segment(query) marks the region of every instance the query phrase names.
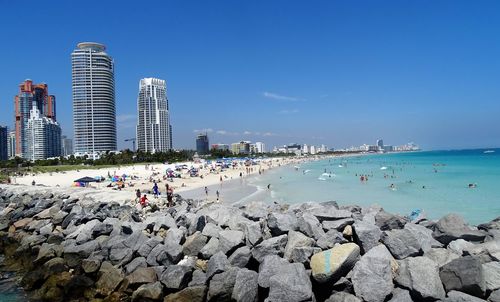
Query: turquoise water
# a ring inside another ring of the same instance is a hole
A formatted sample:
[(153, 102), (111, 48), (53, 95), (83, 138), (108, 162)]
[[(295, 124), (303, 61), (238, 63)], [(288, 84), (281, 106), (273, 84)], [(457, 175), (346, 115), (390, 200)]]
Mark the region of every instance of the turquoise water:
[[(342, 204), (350, 204), (367, 205), (378, 204), (388, 211), (405, 215), (416, 209), (422, 209), (430, 219), (437, 219), (450, 212), (460, 213), (469, 223), (479, 224), (500, 216), (500, 149), (492, 149), (495, 153), (484, 153), (484, 150), (436, 151), (373, 155), (368, 155), (345, 158), (338, 158), (301, 164), (298, 170), (291, 166), (268, 171), (264, 174), (250, 179), (249, 183), (258, 187), (260, 192), (245, 199), (248, 200), (278, 201), (292, 203), (310, 201), (323, 201), (334, 200)], [(360, 182), (360, 174), (368, 175), (368, 181)], [(469, 183), (477, 184), (477, 188), (468, 188)], [(271, 184), (271, 190), (266, 189), (267, 184)], [(394, 189), (389, 187), (394, 183)]]

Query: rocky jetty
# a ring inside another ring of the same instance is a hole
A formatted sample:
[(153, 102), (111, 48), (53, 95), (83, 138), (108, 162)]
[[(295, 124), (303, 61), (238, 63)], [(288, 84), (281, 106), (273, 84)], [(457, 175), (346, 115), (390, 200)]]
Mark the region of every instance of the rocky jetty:
[(250, 203), (239, 207), (223, 204), (204, 204), (176, 196), (176, 206), (169, 208), (160, 207), (154, 211), (139, 212), (130, 202), (109, 201), (104, 194), (75, 194), (71, 191), (1, 185), (0, 190), (0, 248), (10, 266), (19, 270), (20, 283), (34, 301), (265, 301), (394, 302), (419, 301), (481, 301), (500, 302), (500, 219), (474, 227), (467, 225), (461, 217), (451, 214), (436, 221), (425, 220), (415, 221), (389, 213), (378, 207), (339, 206), (335, 202), (292, 204), (276, 204)]

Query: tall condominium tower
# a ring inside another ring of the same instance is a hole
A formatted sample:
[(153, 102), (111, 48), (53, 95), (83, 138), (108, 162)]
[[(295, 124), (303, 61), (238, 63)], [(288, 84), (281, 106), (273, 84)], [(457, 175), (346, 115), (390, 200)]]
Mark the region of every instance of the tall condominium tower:
[(95, 156), (98, 152), (111, 151), (117, 150), (116, 123), (115, 95), (114, 86), (114, 64), (112, 59), (105, 51), (105, 46), (99, 43), (87, 42), (83, 42), (78, 44), (76, 49), (72, 53), (72, 81), (73, 103), (74, 141), (74, 152), (78, 155), (88, 154)]
[(33, 105), (27, 125), (26, 130), (26, 135), (27, 149), (25, 158), (26, 158), (32, 161), (55, 157), (59, 157), (61, 154), (61, 129), (59, 125), (56, 121), (41, 114), (36, 105)]
[(140, 80), (138, 100), (137, 104), (138, 108), (138, 115), (136, 133), (138, 150), (146, 152), (165, 152), (171, 149), (171, 128), (169, 120), (169, 109), (166, 91), (166, 84), (165, 80), (153, 78), (145, 78)]
[(55, 96), (48, 94), (48, 88), (47, 84), (33, 84), (33, 81), (28, 79), (23, 82), (19, 85), (19, 94), (15, 96), (15, 126), (16, 140), (15, 155), (26, 158), (27, 147), (26, 132), (27, 123), (30, 116), (30, 110), (35, 106), (42, 115), (55, 121), (56, 117)]
[(196, 139), (196, 150), (199, 155), (204, 155), (209, 154), (210, 150), (209, 149), (209, 139), (207, 133), (199, 133)]

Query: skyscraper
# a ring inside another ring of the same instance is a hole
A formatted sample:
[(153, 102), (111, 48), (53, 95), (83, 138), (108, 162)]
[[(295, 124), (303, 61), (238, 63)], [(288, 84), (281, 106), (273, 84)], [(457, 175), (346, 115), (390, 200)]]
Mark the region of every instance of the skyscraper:
[(35, 104), (30, 112), (30, 117), (27, 124), (26, 131), (26, 138), (27, 148), (25, 157), (31, 161), (40, 160), (53, 157), (59, 157), (61, 154), (61, 129), (58, 123), (54, 120), (43, 115), (39, 110)]
[(15, 130), (11, 130), (13, 131), (9, 131), (8, 136), (8, 158), (10, 159), (15, 157), (16, 155), (16, 134)]
[(384, 148), (384, 144), (382, 139), (378, 139), (376, 142), (377, 145), (379, 150), (382, 151)]
[(0, 160), (7, 160), (8, 158), (8, 131), (7, 127), (4, 127), (0, 126)]
[(155, 153), (156, 152), (165, 152), (171, 149), (171, 127), (169, 121), (169, 109), (167, 95), (166, 84), (165, 80), (153, 78), (145, 78), (140, 80), (139, 87), (138, 102), (137, 100), (138, 115), (136, 133), (137, 146), (140, 151)]
[(74, 140), (74, 150), (77, 155), (88, 154), (95, 156), (98, 152), (113, 151), (117, 149), (116, 126), (116, 116), (114, 82), (114, 63), (112, 59), (105, 51), (106, 47), (102, 44), (90, 42), (84, 42), (78, 44), (76, 49), (72, 53), (72, 80), (73, 102)]
[(73, 154), (73, 143), (72, 139), (65, 137), (67, 136), (62, 136), (61, 139), (61, 155), (64, 156), (68, 156)]
[(33, 80), (27, 79), (19, 85), (19, 94), (15, 96), (15, 124), (16, 142), (15, 155), (26, 158), (27, 147), (26, 132), (27, 123), (30, 116), (30, 109), (31, 111), (34, 105), (42, 115), (54, 120), (56, 120), (55, 96), (48, 94), (48, 87), (46, 83), (38, 84), (33, 84)]
[(199, 134), (196, 139), (196, 150), (199, 155), (204, 155), (209, 153), (209, 141), (208, 136), (205, 132), (204, 134)]

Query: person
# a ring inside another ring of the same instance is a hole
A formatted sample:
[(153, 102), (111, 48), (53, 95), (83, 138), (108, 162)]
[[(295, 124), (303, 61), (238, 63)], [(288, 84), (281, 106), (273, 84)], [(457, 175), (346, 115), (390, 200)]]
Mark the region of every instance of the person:
[(149, 201), (147, 198), (147, 196), (145, 193), (142, 198), (141, 196), (140, 203), (142, 207), (144, 207), (148, 205)]
[(475, 188), (478, 186), (476, 184), (470, 183), (469, 182), (468, 188)]
[(173, 206), (173, 189), (169, 187), (168, 191), (167, 192), (167, 207), (169, 207)]
[(136, 192), (136, 198), (135, 200), (136, 202), (140, 200), (141, 196), (141, 192), (140, 189), (137, 189)]
[(155, 199), (156, 198), (158, 198), (159, 193), (158, 186), (156, 182), (154, 182), (153, 191)]
[(206, 185), (204, 188), (206, 196), (208, 197), (208, 189)]
[(34, 186), (35, 186), (36, 183), (34, 179), (32, 182), (33, 187)]
[(219, 201), (219, 196), (220, 194), (218, 190), (216, 192), (217, 201)]
[(268, 191), (270, 188), (271, 184), (268, 184), (267, 187)]

